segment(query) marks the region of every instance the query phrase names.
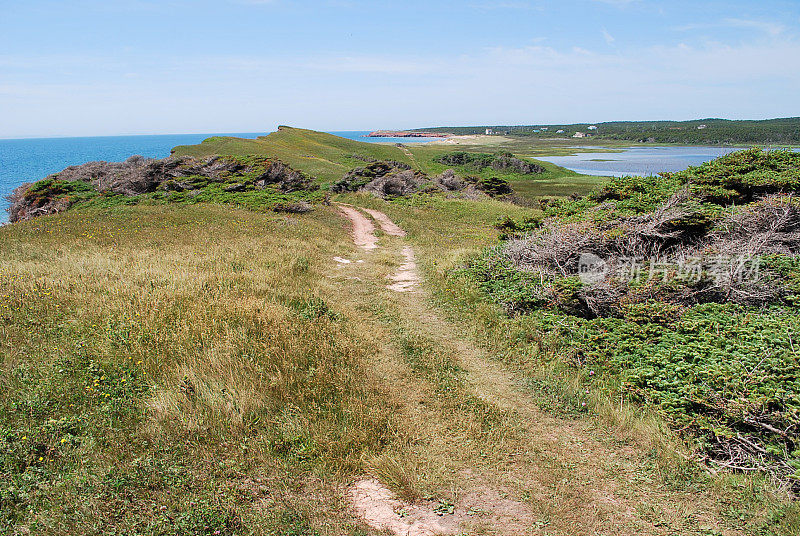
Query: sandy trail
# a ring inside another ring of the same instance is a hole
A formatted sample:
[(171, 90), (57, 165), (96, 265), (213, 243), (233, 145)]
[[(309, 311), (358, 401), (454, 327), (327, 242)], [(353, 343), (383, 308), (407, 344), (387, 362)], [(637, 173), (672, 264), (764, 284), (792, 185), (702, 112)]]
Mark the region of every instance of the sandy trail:
[(367, 250), (372, 250), (377, 248), (377, 238), (374, 234), (375, 228), (371, 221), (359, 211), (349, 206), (339, 205), (338, 208), (351, 222), (353, 226), (352, 233), (353, 239), (355, 244), (360, 247)]
[(369, 526), (378, 530), (387, 531), (400, 536), (427, 536), (455, 534), (458, 530), (459, 524), (456, 518), (451, 515), (437, 515), (429, 505), (413, 505), (400, 500), (386, 487), (374, 478), (357, 481), (350, 489), (350, 499), (355, 512), (363, 518)]
[(413, 248), (410, 246), (405, 246), (402, 251), (405, 261), (400, 267), (397, 273), (389, 277), (395, 282), (387, 286), (387, 288), (396, 292), (409, 292), (415, 289), (420, 280), (417, 270)]
[[(549, 534), (584, 534), (607, 533), (612, 528), (619, 530), (618, 534), (675, 534), (701, 523), (717, 529), (725, 529), (717, 520), (714, 503), (708, 495), (668, 489), (655, 482), (642, 485), (643, 489), (633, 492), (621, 482), (632, 482), (649, 473), (646, 458), (635, 444), (619, 444), (616, 438), (606, 438), (607, 431), (598, 431), (597, 423), (587, 420), (566, 420), (542, 411), (521, 384), (518, 374), (493, 361), (484, 351), (467, 341), (467, 335), (442, 317), (425, 302), (426, 292), (421, 288), (413, 248), (405, 244), (401, 250), (405, 260), (387, 288), (406, 295), (399, 299), (405, 320), (415, 333), (452, 351), (464, 371), (469, 390), (490, 406), (509, 413), (519, 426), (519, 444), (510, 452), (499, 476), (478, 471), (465, 473), (462, 494), (455, 504), (454, 515), (442, 517), (427, 503), (410, 504), (398, 498), (382, 483), (372, 478), (361, 479), (349, 488), (348, 494), (353, 511), (371, 527), (399, 536), (457, 535), (464, 526), (491, 528), (492, 534), (536, 534), (546, 525)], [(404, 232), (381, 212), (362, 209), (379, 223), (388, 236), (404, 236)], [(360, 229), (371, 227), (371, 223), (353, 207), (339, 207)], [(654, 521), (636, 508), (641, 501), (660, 506), (659, 519)], [(517, 493), (531, 495), (531, 500), (519, 500)], [(725, 535), (740, 535), (738, 530), (724, 530)]]
[[(406, 232), (392, 221), (388, 216), (377, 210), (363, 208), (359, 210), (354, 207), (345, 205), (339, 205), (339, 209), (353, 224), (353, 237), (355, 244), (368, 250), (377, 249), (377, 239), (374, 234), (374, 224), (359, 211), (362, 210), (370, 215), (387, 235), (398, 237), (406, 237)], [(396, 292), (412, 292), (420, 282), (413, 248), (407, 244), (401, 251), (405, 261), (399, 268), (397, 272), (389, 278), (394, 282), (386, 287)], [(348, 260), (335, 258), (336, 261), (342, 264), (349, 264)]]
[(369, 214), (374, 219), (378, 222), (382, 230), (389, 235), (393, 236), (402, 237), (406, 236), (406, 232), (389, 219), (385, 214), (376, 210), (364, 208), (363, 210)]
[(412, 162), (412, 164), (415, 169), (419, 169), (419, 166), (413, 153), (404, 145), (400, 147), (404, 154), (409, 157), (409, 158)]

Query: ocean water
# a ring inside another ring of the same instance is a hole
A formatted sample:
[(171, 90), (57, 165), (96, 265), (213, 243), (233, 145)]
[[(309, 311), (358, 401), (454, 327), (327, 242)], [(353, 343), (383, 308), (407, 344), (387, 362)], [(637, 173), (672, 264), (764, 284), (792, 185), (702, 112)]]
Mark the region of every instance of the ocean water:
[[(663, 172), (672, 172), (684, 170), (690, 166), (695, 166), (741, 149), (728, 147), (665, 146), (667, 147), (635, 147), (625, 149), (621, 152), (603, 152), (577, 153), (569, 156), (539, 157), (540, 160), (544, 160), (583, 174), (599, 176), (648, 176)], [(582, 147), (586, 149), (601, 149), (604, 147)], [(577, 152), (582, 148), (576, 148)]]
[[(19, 185), (26, 182), (34, 182), (72, 165), (77, 165), (92, 161), (122, 161), (133, 155), (141, 155), (146, 157), (161, 158), (169, 156), (171, 149), (178, 145), (196, 144), (211, 136), (222, 135), (246, 138), (255, 138), (267, 133), (227, 133), (225, 134), (203, 134), (63, 138), (33, 139), (0, 139), (0, 224), (7, 222), (8, 216), (7, 211), (8, 203), (5, 198)], [(332, 132), (332, 133), (352, 140), (377, 143), (397, 142), (418, 143), (434, 139), (376, 138), (364, 137), (369, 131)]]

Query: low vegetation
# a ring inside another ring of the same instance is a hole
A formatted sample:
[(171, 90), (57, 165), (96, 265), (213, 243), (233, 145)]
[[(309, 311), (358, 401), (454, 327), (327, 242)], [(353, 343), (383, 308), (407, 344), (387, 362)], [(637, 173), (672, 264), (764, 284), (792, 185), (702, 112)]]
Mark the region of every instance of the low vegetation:
[(27, 184), (20, 186), (9, 198), (12, 204), (9, 211), (10, 222), (22, 221), (38, 216), (61, 212), (75, 205), (103, 205), (168, 202), (173, 203), (213, 202), (235, 204), (252, 208), (268, 208), (304, 200), (318, 199), (319, 186), (312, 177), (292, 169), (276, 159), (250, 156), (214, 156), (201, 159), (189, 157), (172, 157), (161, 160), (132, 157), (121, 163), (93, 162), (78, 166), (72, 166), (33, 185)]
[(456, 196), (474, 199), (484, 196), (513, 200), (510, 196), (513, 191), (508, 181), (497, 177), (484, 178), (472, 175), (458, 176), (453, 169), (445, 170), (442, 174), (433, 177), (400, 163), (377, 161), (366, 166), (356, 168), (345, 174), (343, 178), (332, 185), (331, 190), (336, 193), (355, 192), (369, 192), (381, 198), (408, 197), (418, 194), (445, 194), (451, 197)]
[(800, 183), (800, 155), (786, 151), (766, 152), (751, 150), (733, 154), (689, 170), (660, 177), (616, 179), (585, 198), (545, 204), (545, 221), (500, 222), (511, 240), (487, 251), (464, 272), (511, 314), (529, 315), (563, 347), (559, 357), (583, 374), (597, 375), (611, 392), (655, 408), (684, 434), (693, 434), (698, 449), (716, 465), (746, 471), (757, 469), (773, 472), (793, 488), (800, 479), (800, 374), (794, 326), (800, 321), (798, 296), (800, 277)]
[(438, 158), (438, 162), (446, 165), (459, 166), (476, 171), (480, 171), (487, 168), (490, 168), (496, 171), (503, 171), (507, 170), (523, 174), (532, 174), (541, 173), (545, 171), (543, 167), (528, 161), (521, 160), (510, 153), (504, 152), (499, 154), (473, 153), (458, 151), (450, 153)]

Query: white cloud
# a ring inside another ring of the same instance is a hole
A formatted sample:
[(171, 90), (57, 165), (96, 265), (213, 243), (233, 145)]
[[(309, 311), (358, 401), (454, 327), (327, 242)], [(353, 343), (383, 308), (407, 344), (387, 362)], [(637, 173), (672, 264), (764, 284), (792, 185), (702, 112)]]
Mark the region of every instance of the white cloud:
[(784, 32), (786, 28), (781, 24), (772, 22), (753, 20), (731, 18), (723, 19), (723, 23), (728, 26), (737, 28), (754, 29), (771, 35), (776, 36)]
[[(594, 50), (580, 47), (562, 48), (540, 44), (523, 47), (495, 47), (468, 54), (440, 48), (423, 57), (407, 54), (329, 54), (316, 57), (259, 55), (177, 56), (122, 61), (112, 53), (94, 56), (0, 57), (4, 78), (0, 86), (0, 136), (110, 133), (124, 129), (130, 132), (245, 131), (281, 123), (324, 129), (375, 128), (387, 125), (400, 128), (442, 124), (548, 123), (661, 118), (786, 116), (794, 113), (796, 88), (800, 86), (800, 43), (782, 36), (735, 45), (720, 44), (659, 46), (640, 48), (615, 46), (611, 54), (604, 45)], [(13, 124), (24, 125), (31, 131), (10, 131)], [(137, 73), (136, 78), (125, 78), (126, 73)]]
[(314, 61), (305, 64), (305, 68), (333, 72), (397, 75), (411, 75), (432, 74), (445, 67), (440, 61), (432, 59), (400, 58), (373, 56), (346, 56)]
[(748, 19), (726, 18), (718, 22), (714, 23), (692, 23), (675, 27), (674, 30), (679, 31), (693, 31), (720, 28), (736, 28), (753, 30), (767, 34), (774, 37), (786, 32), (786, 27), (779, 23), (768, 21)]
[(474, 8), (484, 10), (540, 10), (541, 6), (534, 6), (531, 2), (523, 1), (503, 1), (499, 2), (486, 1), (482, 2), (476, 2), (469, 5)]
[(603, 36), (607, 44), (611, 45), (615, 42), (615, 38), (608, 32), (606, 28), (603, 28), (602, 31)]
[(640, 0), (593, 0), (593, 1), (612, 5), (616, 6), (621, 7), (635, 3)]

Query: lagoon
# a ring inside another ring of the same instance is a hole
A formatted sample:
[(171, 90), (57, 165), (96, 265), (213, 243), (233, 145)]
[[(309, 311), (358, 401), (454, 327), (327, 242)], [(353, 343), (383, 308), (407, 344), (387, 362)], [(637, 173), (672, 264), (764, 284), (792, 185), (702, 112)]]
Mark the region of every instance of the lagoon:
[[(570, 156), (537, 157), (538, 159), (553, 163), (579, 173), (598, 176), (647, 176), (665, 172), (681, 171), (691, 166), (695, 166), (742, 149), (733, 147), (675, 146), (653, 147), (649, 146), (624, 148), (619, 152), (592, 152), (584, 153), (578, 152)], [(599, 147), (584, 147), (583, 149), (603, 149)]]

